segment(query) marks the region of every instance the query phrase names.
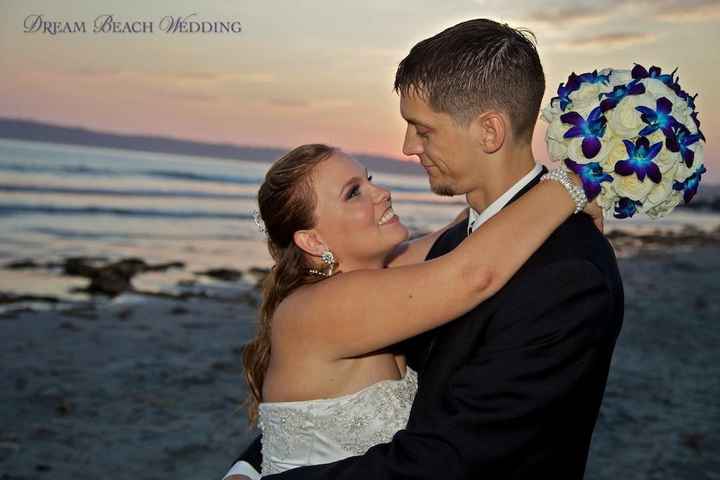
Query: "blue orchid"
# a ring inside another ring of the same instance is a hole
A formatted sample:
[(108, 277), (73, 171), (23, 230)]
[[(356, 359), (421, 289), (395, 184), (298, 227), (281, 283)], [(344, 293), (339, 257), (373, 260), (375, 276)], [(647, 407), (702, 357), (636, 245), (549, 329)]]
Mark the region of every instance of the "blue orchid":
[(609, 81), (610, 74), (599, 74), (597, 70), (595, 70), (592, 72), (586, 73), (579, 75), (580, 83), (587, 83), (594, 84), (601, 83), (607, 85)]
[(693, 112), (689, 115), (695, 123), (698, 130), (698, 134), (700, 135), (700, 139), (706, 142), (705, 136), (704, 135), (700, 129), (700, 127), (701, 123), (697, 117), (698, 113), (699, 112)]
[(565, 138), (583, 137), (582, 148), (584, 156), (590, 159), (594, 158), (599, 152), (602, 146), (600, 139), (605, 133), (607, 121), (600, 107), (597, 107), (591, 111), (586, 121), (578, 112), (568, 112), (560, 116), (561, 122), (573, 125), (564, 135)]
[(669, 86), (678, 97), (686, 101), (688, 100), (689, 94), (683, 90), (679, 83), (678, 84), (679, 77), (677, 78), (675, 82), (670, 85)]
[(583, 83), (588, 83), (593, 84), (600, 83), (607, 84), (609, 81), (609, 74), (603, 75), (594, 70), (593, 72), (584, 73), (580, 75), (577, 75), (573, 72), (568, 78), (568, 82), (560, 84), (557, 90), (558, 96), (552, 98), (551, 101), (560, 100), (560, 109), (564, 112), (568, 105), (572, 103), (571, 99), (569, 98), (572, 93), (580, 89)]
[[(614, 108), (624, 98), (629, 95), (638, 95), (646, 93), (645, 86), (637, 80), (634, 80), (625, 85), (616, 85), (611, 93), (602, 93), (598, 96), (601, 101), (600, 107), (604, 113)], [(602, 96), (607, 97), (603, 101)]]
[(675, 83), (674, 76), (677, 71), (677, 67), (673, 72), (669, 74), (661, 74), (661, 68), (656, 66), (652, 66), (649, 71), (645, 69), (642, 65), (636, 64), (635, 65), (631, 72), (632, 78), (636, 80), (640, 80), (646, 78), (651, 78), (659, 80), (668, 86), (670, 86)]
[(683, 191), (684, 200), (686, 204), (690, 202), (697, 192), (702, 175), (707, 172), (703, 164), (692, 175), (682, 182), (675, 180), (673, 186), (673, 190), (678, 191)]
[(552, 98), (551, 103), (556, 100), (560, 100), (560, 107), (563, 112), (565, 109), (571, 102), (569, 95), (573, 92), (579, 90), (581, 83), (580, 77), (573, 72), (572, 72), (568, 79), (567, 83), (561, 83), (558, 88), (557, 92), (558, 96)]
[(565, 163), (568, 168), (580, 177), (588, 201), (591, 201), (601, 193), (601, 182), (611, 182), (614, 180), (611, 175), (603, 171), (601, 165), (597, 162), (592, 162), (585, 164), (579, 164), (570, 159), (565, 159)]
[(678, 124), (677, 126), (673, 127), (673, 135), (666, 139), (666, 144), (669, 151), (676, 152), (680, 152), (683, 160), (688, 167), (692, 167), (694, 159), (694, 152), (689, 147), (700, 140), (701, 136), (700, 134), (691, 134), (689, 130), (683, 125)]
[(673, 136), (672, 128), (679, 124), (670, 113), (672, 109), (672, 103), (665, 97), (660, 97), (656, 103), (656, 110), (642, 106), (635, 107), (641, 114), (641, 120), (648, 125), (640, 131), (638, 135), (645, 136), (650, 135), (658, 130), (662, 130), (666, 137)]
[(628, 159), (618, 161), (615, 166), (615, 172), (623, 176), (627, 176), (636, 174), (640, 181), (644, 181), (646, 176), (655, 183), (660, 183), (662, 176), (658, 166), (653, 161), (662, 148), (663, 142), (658, 142), (651, 146), (647, 137), (639, 137), (634, 145), (630, 140), (623, 140), (628, 154)]
[(615, 210), (614, 217), (620, 219), (629, 218), (633, 216), (637, 211), (638, 207), (642, 207), (642, 203), (639, 201), (635, 201), (629, 198), (625, 197), (621, 197), (617, 202), (615, 206)]

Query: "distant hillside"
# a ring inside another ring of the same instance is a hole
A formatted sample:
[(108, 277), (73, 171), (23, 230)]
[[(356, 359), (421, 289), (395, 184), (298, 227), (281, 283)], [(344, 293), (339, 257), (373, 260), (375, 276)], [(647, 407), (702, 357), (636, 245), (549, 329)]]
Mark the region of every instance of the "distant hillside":
[[(287, 149), (268, 147), (256, 147), (228, 144), (206, 143), (165, 137), (116, 134), (74, 127), (67, 127), (34, 121), (8, 118), (0, 118), (0, 138), (110, 148), (198, 156), (233, 159), (261, 162), (272, 162), (288, 151)], [(399, 174), (424, 175), (422, 168), (414, 162), (407, 162), (387, 157), (364, 154), (352, 154), (370, 170)]]

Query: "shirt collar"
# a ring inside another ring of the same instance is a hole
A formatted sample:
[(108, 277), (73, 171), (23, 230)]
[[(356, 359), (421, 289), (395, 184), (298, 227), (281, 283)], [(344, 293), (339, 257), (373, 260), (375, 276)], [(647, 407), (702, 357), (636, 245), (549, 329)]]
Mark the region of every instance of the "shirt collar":
[(542, 164), (535, 163), (533, 169), (529, 172), (480, 213), (471, 207), (469, 211), (468, 228), (468, 234), (472, 233), (480, 226), (500, 211), (513, 197), (536, 177), (542, 170)]

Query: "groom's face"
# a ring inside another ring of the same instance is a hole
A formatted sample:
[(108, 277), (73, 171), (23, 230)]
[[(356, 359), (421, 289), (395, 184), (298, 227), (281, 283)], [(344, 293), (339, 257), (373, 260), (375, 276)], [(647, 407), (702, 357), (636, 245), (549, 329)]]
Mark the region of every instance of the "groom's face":
[(473, 145), (475, 144), (471, 128), (460, 125), (447, 113), (435, 111), (416, 90), (412, 90), (406, 94), (401, 94), (400, 101), (401, 114), (407, 123), (403, 149), (405, 155), (417, 157), (428, 175), (431, 189), (436, 194), (449, 196), (467, 193), (474, 188), (474, 177), (479, 163)]

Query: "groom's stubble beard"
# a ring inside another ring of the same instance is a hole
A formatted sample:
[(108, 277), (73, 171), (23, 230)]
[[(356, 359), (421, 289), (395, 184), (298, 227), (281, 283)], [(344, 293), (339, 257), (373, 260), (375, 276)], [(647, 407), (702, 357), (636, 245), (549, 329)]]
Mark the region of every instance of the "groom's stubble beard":
[(431, 183), (431, 191), (436, 194), (440, 196), (444, 196), (451, 197), (456, 195), (456, 193), (451, 187), (446, 185), (442, 185), (434, 186)]
[(452, 182), (449, 178), (438, 179), (436, 176), (434, 182), (432, 174), (428, 174), (428, 178), (430, 186), (430, 190), (437, 195), (446, 197), (450, 197), (458, 195), (458, 189), (453, 186)]

